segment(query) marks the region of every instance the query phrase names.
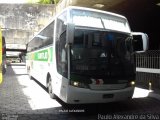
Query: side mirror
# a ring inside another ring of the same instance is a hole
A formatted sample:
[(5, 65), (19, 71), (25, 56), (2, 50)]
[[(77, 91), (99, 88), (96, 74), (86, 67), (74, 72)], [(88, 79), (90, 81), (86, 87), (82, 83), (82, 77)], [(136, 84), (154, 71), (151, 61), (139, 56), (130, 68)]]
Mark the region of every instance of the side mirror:
[(75, 25), (71, 23), (68, 23), (67, 26), (67, 34), (66, 32), (67, 39), (67, 43), (73, 43), (74, 37), (74, 33)]
[(132, 41), (133, 45), (133, 48), (135, 52), (146, 52), (144, 51), (148, 50), (149, 40), (148, 35), (146, 33), (138, 32), (133, 32), (131, 33), (133, 37), (133, 43)]

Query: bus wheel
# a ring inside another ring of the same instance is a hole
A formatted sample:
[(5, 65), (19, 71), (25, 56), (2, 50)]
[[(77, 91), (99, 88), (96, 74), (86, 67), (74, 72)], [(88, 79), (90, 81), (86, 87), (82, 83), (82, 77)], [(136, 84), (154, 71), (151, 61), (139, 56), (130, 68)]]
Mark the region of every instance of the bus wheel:
[(54, 99), (55, 99), (55, 96), (52, 90), (52, 84), (51, 80), (52, 82), (51, 77), (49, 77), (48, 80), (48, 87), (47, 85), (48, 89), (48, 92), (51, 98)]

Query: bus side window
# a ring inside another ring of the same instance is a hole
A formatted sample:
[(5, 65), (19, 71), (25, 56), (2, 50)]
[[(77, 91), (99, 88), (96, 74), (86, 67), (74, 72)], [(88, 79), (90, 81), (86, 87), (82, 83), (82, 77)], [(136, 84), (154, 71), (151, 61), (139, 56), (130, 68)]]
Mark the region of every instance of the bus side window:
[(68, 76), (68, 64), (67, 53), (67, 49), (65, 48), (66, 42), (66, 27), (67, 29), (65, 22), (66, 24), (66, 15), (67, 15), (65, 11), (64, 13), (57, 18), (56, 33), (56, 55), (57, 61), (56, 59), (57, 65), (57, 69), (58, 73), (67, 78)]
[(42, 46), (46, 46), (52, 44), (53, 44), (53, 38), (54, 34), (53, 36), (54, 32), (53, 33), (54, 26), (54, 21), (48, 26), (47, 27), (47, 28), (42, 31), (41, 35), (45, 37), (45, 39), (43, 39), (43, 41)]

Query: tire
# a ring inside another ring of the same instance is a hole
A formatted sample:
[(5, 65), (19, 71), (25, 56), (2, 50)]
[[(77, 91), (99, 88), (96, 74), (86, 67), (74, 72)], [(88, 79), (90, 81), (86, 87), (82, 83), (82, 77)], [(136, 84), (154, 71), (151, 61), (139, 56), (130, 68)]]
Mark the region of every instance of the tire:
[(50, 98), (55, 99), (56, 97), (54, 93), (53, 92), (52, 85), (52, 81), (50, 76), (49, 75), (48, 82), (47, 84), (49, 85), (47, 85), (49, 96), (50, 94)]

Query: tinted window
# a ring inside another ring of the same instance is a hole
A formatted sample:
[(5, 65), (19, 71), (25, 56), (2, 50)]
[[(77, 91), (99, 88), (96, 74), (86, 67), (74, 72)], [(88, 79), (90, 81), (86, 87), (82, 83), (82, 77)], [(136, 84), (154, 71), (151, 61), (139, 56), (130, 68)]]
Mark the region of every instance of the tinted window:
[(39, 49), (43, 47), (47, 46), (51, 44), (53, 44), (54, 29), (54, 22), (53, 22), (50, 24), (36, 36), (32, 39), (33, 40), (29, 42), (27, 50), (28, 52)]
[(66, 31), (66, 26), (67, 28), (66, 24), (67, 20), (66, 16), (67, 18), (67, 13), (65, 12), (57, 18), (56, 32), (56, 40), (59, 40), (59, 38), (64, 31)]
[(102, 78), (103, 77), (105, 78), (110, 76), (120, 78), (122, 78), (134, 73), (132, 67), (133, 69), (132, 61), (131, 63), (132, 55), (131, 57), (132, 49), (131, 40), (129, 35), (126, 34), (113, 32), (103, 31), (90, 30), (76, 29), (75, 32), (74, 41), (71, 47), (71, 72), (72, 76), (74, 74), (90, 76), (94, 76)]
[(67, 48), (65, 47), (66, 43), (66, 19), (67, 21), (66, 17), (67, 15), (65, 11), (64, 13), (57, 18), (56, 33), (56, 55), (57, 61), (56, 59), (57, 65), (57, 69), (58, 73), (67, 78), (68, 76), (68, 60), (67, 55), (68, 51), (67, 53)]

